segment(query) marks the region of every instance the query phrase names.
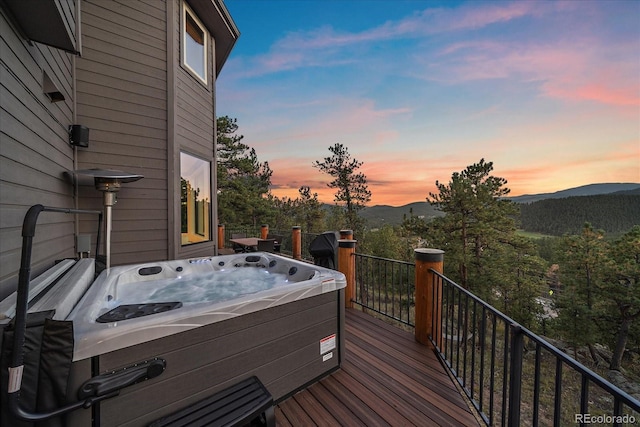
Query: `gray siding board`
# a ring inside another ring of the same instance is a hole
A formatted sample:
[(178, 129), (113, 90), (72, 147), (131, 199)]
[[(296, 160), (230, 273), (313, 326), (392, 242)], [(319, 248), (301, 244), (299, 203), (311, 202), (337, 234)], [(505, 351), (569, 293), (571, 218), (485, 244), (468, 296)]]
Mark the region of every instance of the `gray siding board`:
[[(131, 252), (146, 244), (145, 239), (149, 239), (149, 231), (138, 231), (134, 230), (130, 231), (126, 231), (114, 233), (111, 241), (121, 243), (122, 252)], [(162, 231), (166, 230), (167, 223), (166, 220), (159, 219), (155, 221), (159, 224), (163, 226)], [(158, 241), (163, 240), (164, 236), (160, 233), (154, 233), (155, 239), (150, 239), (153, 241)]]
[(103, 7), (99, 4), (88, 2), (83, 2), (82, 7), (83, 15), (91, 15), (100, 19), (101, 27), (108, 29), (115, 33), (120, 33), (121, 29), (125, 29), (143, 33), (153, 37), (155, 39), (165, 41), (166, 33), (164, 14), (164, 9), (159, 8), (157, 13), (153, 13), (154, 7), (160, 2), (153, 0), (151, 3), (144, 6), (141, 11), (136, 10), (136, 3), (128, 1), (122, 7), (118, 7), (118, 2), (108, 5), (110, 7)]
[[(72, 163), (71, 150), (63, 146), (67, 142), (68, 134), (61, 124), (50, 121), (50, 116), (33, 114), (40, 110), (26, 104), (30, 98), (26, 92), (19, 89), (19, 85), (9, 82), (9, 87), (0, 87), (0, 97), (6, 103), (3, 107), (2, 124), (3, 146), (0, 150), (1, 155), (12, 156), (11, 152), (4, 146), (4, 142), (9, 138), (19, 141), (24, 144), (26, 148), (34, 153), (39, 153), (46, 159), (43, 163), (33, 158), (29, 160), (40, 167), (45, 163), (51, 162), (60, 166), (66, 166)], [(13, 87), (17, 90), (17, 94), (10, 92)]]
[[(158, 220), (148, 221), (146, 220), (127, 221), (127, 223), (125, 224), (116, 231), (113, 232), (113, 239), (116, 240), (118, 236), (120, 236), (131, 232), (150, 233), (153, 235), (157, 236), (159, 231), (166, 231), (166, 221), (162, 220)], [(166, 238), (166, 235), (161, 237)]]
[[(183, 114), (178, 116), (181, 122), (181, 136), (188, 137), (192, 141), (212, 147), (213, 128), (208, 128), (204, 120), (208, 114), (206, 112), (202, 114), (201, 110), (194, 110), (194, 114), (185, 115)], [(188, 106), (183, 106), (184, 110), (188, 108)]]
[[(35, 204), (41, 204), (45, 206), (64, 207), (69, 207), (71, 196), (67, 197), (63, 197), (59, 194), (54, 193), (45, 189), (41, 189), (25, 187), (17, 184), (0, 181), (0, 194), (2, 194), (2, 201), (4, 206), (15, 206), (22, 210), (22, 218), (26, 214), (29, 207)], [(19, 224), (9, 223), (8, 219), (2, 218), (2, 228), (7, 227), (22, 226), (22, 220), (21, 218)], [(4, 161), (0, 160), (0, 165), (4, 166)]]
[(145, 86), (141, 84), (132, 82), (126, 88), (122, 87), (123, 80), (111, 77), (105, 79), (112, 79), (114, 83), (118, 83), (118, 87), (108, 84), (103, 80), (100, 85), (90, 82), (78, 81), (77, 90), (91, 95), (95, 98), (92, 102), (91, 97), (87, 96), (86, 103), (90, 105), (102, 105), (105, 103), (122, 103), (125, 96), (131, 97), (134, 92), (137, 96), (128, 103), (134, 110), (140, 107), (149, 109), (151, 115), (158, 117), (166, 118), (166, 93), (157, 87)]
[[(73, 234), (73, 224), (68, 222), (61, 222), (56, 224), (38, 224), (36, 236), (33, 241), (32, 254), (33, 259), (38, 260), (48, 260), (44, 262), (52, 266), (55, 259), (63, 258), (69, 256), (69, 249), (73, 255), (74, 242), (69, 237), (69, 233)], [(21, 241), (21, 230), (9, 229), (3, 229), (1, 235), (3, 239), (2, 248), (3, 256), (10, 256), (11, 260), (19, 265), (21, 254), (21, 245), (14, 247), (11, 243), (17, 241)]]
[[(127, 123), (110, 119), (108, 115), (111, 111), (102, 111), (96, 107), (87, 107), (86, 109), (91, 111), (85, 111), (79, 116), (78, 120), (93, 131), (94, 129), (99, 131), (110, 132), (119, 135), (123, 141), (130, 135), (134, 137), (145, 137), (163, 141), (167, 138), (163, 128), (155, 128), (151, 126), (139, 126), (134, 123)], [(82, 155), (89, 151), (82, 151), (81, 154)], [(91, 132), (90, 137), (94, 137), (93, 132)]]
[[(2, 54), (2, 60), (12, 72), (6, 73), (2, 81), (4, 85), (8, 85), (12, 82), (19, 85), (19, 99), (27, 102), (25, 96), (31, 97), (39, 106), (40, 114), (45, 114), (60, 122), (67, 120), (71, 113), (70, 103), (71, 93), (70, 81), (63, 75), (71, 67), (69, 58), (49, 51), (47, 47), (40, 45), (32, 47), (23, 44), (19, 38), (4, 35), (0, 43), (0, 50)], [(59, 90), (67, 99), (63, 102), (51, 103), (42, 91), (42, 73), (43, 69), (47, 71), (49, 78), (56, 83)], [(23, 55), (19, 54), (23, 48), (27, 48), (27, 53)], [(17, 81), (14, 76), (20, 76)]]
[(11, 203), (11, 201), (17, 201), (21, 204), (28, 202), (30, 206), (39, 202), (26, 196), (25, 192), (31, 191), (35, 193), (39, 193), (44, 188), (53, 195), (58, 195), (57, 199), (69, 197), (69, 184), (63, 180), (52, 176), (35, 169), (3, 157), (2, 168), (0, 175), (0, 179), (8, 184), (14, 184), (15, 191), (12, 191), (12, 187), (3, 187), (3, 201)]
[[(165, 170), (165, 175), (163, 176), (158, 172), (144, 176), (150, 178), (163, 179), (166, 181), (166, 149), (148, 147), (157, 141), (150, 139), (146, 139), (148, 145), (140, 144), (124, 146), (121, 142), (123, 138), (120, 137), (118, 142), (102, 141), (96, 141), (92, 139), (91, 143), (101, 147), (101, 153), (97, 153), (87, 152), (85, 156), (85, 162), (90, 163), (101, 163), (103, 156), (122, 156), (121, 161), (126, 164), (128, 158), (132, 159), (130, 165), (139, 165), (137, 158), (143, 158), (145, 168), (163, 170)], [(123, 150), (126, 146), (126, 155), (122, 155)], [(127, 138), (127, 143), (133, 139)], [(103, 133), (103, 135), (113, 136), (108, 134)]]
[[(81, 167), (93, 167), (119, 169), (144, 175), (142, 180), (124, 185), (118, 196), (118, 204), (113, 210), (112, 253), (112, 265), (167, 259), (167, 214), (167, 111), (166, 98), (167, 76), (164, 2), (158, 2), (152, 6), (134, 2), (119, 2), (83, 1), (83, 59), (78, 60), (77, 90), (78, 94), (78, 117), (91, 131), (90, 149), (79, 153)], [(95, 221), (81, 221), (81, 230), (95, 230)], [(83, 202), (88, 205), (99, 201), (94, 199)]]
[[(137, 83), (154, 87), (165, 81), (163, 68), (151, 67), (143, 62), (135, 62), (118, 54), (118, 49), (112, 49), (115, 53), (110, 53), (97, 49), (103, 42), (96, 39), (89, 38), (88, 40), (92, 42), (88, 47), (83, 48), (84, 53), (83, 58), (87, 60), (85, 69), (85, 63), (82, 64), (82, 70), (89, 72), (96, 73), (101, 77), (96, 79), (93, 75), (86, 75), (86, 81), (100, 81), (105, 78), (115, 77), (116, 81), (123, 80), (130, 80)], [(83, 75), (78, 76), (79, 81), (83, 81)]]
[(83, 111), (83, 116), (96, 118), (105, 117), (110, 118), (104, 122), (112, 123), (116, 123), (124, 125), (134, 125), (137, 129), (135, 134), (143, 136), (148, 136), (150, 132), (159, 135), (166, 135), (166, 120), (146, 116), (142, 114), (134, 114), (120, 110), (114, 110), (104, 107), (100, 107), (86, 104), (83, 98), (83, 103), (78, 105)]
[[(49, 206), (73, 207), (73, 188), (63, 177), (64, 172), (73, 168), (73, 151), (68, 142), (67, 128), (71, 121), (72, 94), (70, 72), (72, 60), (69, 54), (37, 43), (31, 46), (15, 32), (4, 14), (4, 9), (0, 8), (0, 25), (2, 29), (0, 40), (0, 58), (2, 65), (0, 96), (0, 112), (2, 124), (0, 131), (0, 195), (0, 234), (2, 242), (0, 246), (0, 300), (13, 291), (17, 285), (22, 239), (20, 232), (24, 215), (30, 206), (38, 203)], [(50, 214), (43, 214), (39, 217), (31, 266), (33, 276), (50, 267), (57, 258), (73, 256), (73, 215), (52, 218)], [(43, 92), (42, 83), (43, 69), (65, 97), (65, 101), (51, 103)], [(66, 2), (60, 2), (60, 7), (66, 7)], [(54, 239), (42, 242), (41, 238)]]
[[(123, 68), (124, 61), (119, 57), (105, 55), (98, 51), (88, 48), (89, 56), (95, 57), (90, 61), (83, 62), (82, 67), (87, 74), (84, 75), (86, 79), (81, 78), (84, 76), (78, 76), (77, 81), (95, 84), (100, 84), (108, 88), (118, 88), (122, 81), (130, 82), (140, 86), (140, 94), (147, 96), (155, 97), (159, 99), (166, 99), (166, 91), (162, 90), (162, 85), (166, 84), (166, 77), (161, 69), (150, 69), (142, 64), (127, 63), (127, 68)], [(94, 78), (94, 74), (100, 77), (98, 79)]]
[[(126, 153), (130, 150), (140, 150), (145, 153), (146, 157), (157, 159), (166, 158), (167, 149), (162, 140), (144, 135), (135, 135), (127, 134), (125, 140), (122, 134), (110, 131), (110, 128), (104, 125), (101, 126), (105, 129), (91, 127), (90, 141), (101, 145), (100, 151), (106, 154), (116, 154), (115, 150), (122, 150), (126, 143), (127, 150)], [(95, 119), (91, 119), (93, 124), (99, 125), (103, 123)], [(89, 155), (94, 151), (90, 150), (84, 150), (84, 155)], [(95, 128), (96, 132), (93, 132)]]
[(131, 256), (135, 256), (139, 251), (148, 251), (149, 246), (152, 245), (156, 248), (158, 255), (166, 250), (166, 233), (164, 237), (164, 238), (154, 240), (150, 239), (151, 235), (144, 236), (146, 240), (140, 240), (136, 242), (122, 241), (113, 240), (118, 244), (120, 250), (117, 259), (124, 264), (128, 264)]
[[(98, 17), (94, 17), (93, 24), (103, 24), (100, 26), (85, 26), (92, 36), (87, 38), (96, 41), (101, 41), (98, 45), (103, 53), (113, 53), (113, 47), (107, 45), (104, 41), (110, 41), (115, 46), (128, 46), (127, 52), (122, 52), (116, 56), (135, 59), (135, 62), (140, 62), (151, 65), (156, 64), (156, 68), (162, 68), (166, 61), (165, 46), (164, 39), (149, 36), (139, 30), (146, 27), (142, 24), (135, 30), (127, 29)], [(136, 43), (131, 43), (132, 39)]]
[(115, 2), (127, 7), (126, 13), (130, 16), (134, 16), (142, 22), (144, 22), (149, 16), (153, 20), (165, 22), (166, 15), (165, 10), (165, 5), (163, 1), (152, 0), (148, 1), (140, 1), (132, 2), (129, 0), (115, 0)]
[(178, 105), (184, 108), (183, 113), (191, 109), (193, 109), (197, 114), (192, 118), (202, 120), (205, 124), (209, 118), (210, 119), (209, 113), (213, 112), (212, 98), (212, 94), (199, 82), (184, 70), (182, 74), (183, 78), (179, 82), (177, 87), (178, 89), (177, 95)]
[(139, 64), (150, 67), (149, 71), (152, 76), (156, 76), (159, 74), (154, 70), (163, 70), (167, 62), (159, 56), (152, 56), (146, 55), (143, 48), (134, 49), (130, 47), (132, 40), (120, 40), (127, 46), (124, 50), (122, 45), (116, 44), (114, 40), (109, 39), (105, 40), (96, 37), (94, 33), (90, 33), (91, 26), (84, 26), (85, 35), (83, 37), (83, 46), (92, 46), (90, 50), (83, 47), (83, 58), (90, 60), (94, 60), (96, 56), (108, 55), (101, 60), (106, 62), (108, 57), (119, 58), (129, 61), (133, 64)]
[[(5, 111), (30, 128), (37, 125), (42, 127), (34, 130), (38, 132), (51, 132), (45, 128), (51, 129), (62, 142), (66, 142), (66, 130), (65, 121), (67, 122), (71, 112), (66, 102), (61, 102), (52, 104), (42, 92), (42, 73), (38, 65), (28, 60), (30, 68), (40, 70), (37, 76), (26, 72), (26, 66), (4, 45), (0, 45), (2, 53), (2, 60), (7, 62), (7, 66), (17, 68), (17, 72), (26, 78), (19, 80), (14, 79), (15, 74), (4, 74), (2, 81), (1, 96), (3, 100), (2, 106)], [(65, 145), (66, 156), (71, 157), (70, 149)], [(52, 138), (51, 133), (43, 134), (43, 138)], [(3, 129), (4, 122), (7, 118), (3, 116)], [(60, 143), (60, 147), (65, 146)], [(63, 133), (65, 137), (61, 138)]]
[[(55, 179), (62, 179), (61, 168), (68, 166), (67, 157), (57, 150), (53, 150), (48, 146), (42, 144), (43, 141), (38, 138), (33, 137), (32, 142), (39, 141), (44, 149), (39, 151), (15, 140), (13, 136), (19, 137), (19, 131), (23, 131), (23, 135), (27, 133), (27, 128), (16, 120), (3, 120), (2, 124), (4, 128), (9, 134), (2, 134), (2, 148), (0, 156), (10, 161), (16, 162), (22, 165), (29, 165), (30, 162), (34, 162), (40, 165), (37, 170), (40, 173), (44, 173)], [(23, 183), (25, 170), (21, 172), (18, 176), (9, 176), (8, 171), (0, 171), (0, 175), (9, 182), (14, 182)], [(69, 189), (67, 189), (59, 194), (69, 194)]]

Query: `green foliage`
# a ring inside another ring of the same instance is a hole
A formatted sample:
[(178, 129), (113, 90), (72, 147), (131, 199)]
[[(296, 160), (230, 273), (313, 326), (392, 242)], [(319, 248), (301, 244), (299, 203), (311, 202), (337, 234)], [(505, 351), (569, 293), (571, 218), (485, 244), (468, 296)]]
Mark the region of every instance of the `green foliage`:
[[(613, 262), (605, 266), (612, 268), (607, 271), (600, 291), (602, 328), (604, 340), (614, 338), (614, 340), (606, 341), (613, 350), (613, 354), (610, 369), (620, 370), (624, 353), (629, 341), (637, 348), (640, 346), (640, 226), (635, 226), (612, 245), (609, 256)], [(616, 331), (615, 335), (610, 334), (612, 330)]]
[(492, 292), (488, 300), (491, 304), (529, 329), (538, 330), (538, 320), (542, 314), (542, 307), (537, 301), (537, 297), (544, 293), (544, 282), (542, 273), (546, 263), (542, 259), (535, 255), (537, 249), (531, 240), (516, 235), (506, 243), (492, 246), (486, 258), (495, 260), (495, 262), (489, 262), (485, 270), (484, 280), (492, 284)]
[(640, 315), (640, 290), (638, 286), (640, 278), (640, 226), (635, 227), (616, 242), (610, 243), (604, 237), (604, 231), (595, 230), (591, 224), (586, 223), (580, 235), (567, 235), (562, 239), (563, 256), (560, 261), (559, 290), (556, 294), (556, 308), (558, 312), (556, 323), (559, 335), (575, 348), (596, 343), (607, 344), (614, 351), (609, 369), (619, 369), (629, 340), (636, 347), (640, 342), (638, 322)]
[(274, 220), (270, 224), (272, 228), (279, 230), (287, 230), (294, 226), (302, 226), (305, 232), (314, 233), (320, 233), (324, 231), (324, 219), (326, 214), (322, 207), (322, 203), (319, 201), (317, 192), (312, 194), (308, 186), (299, 187), (299, 197), (295, 199), (285, 198), (280, 199), (276, 197), (270, 196), (270, 200), (275, 208)]
[(359, 252), (379, 257), (396, 260), (406, 260), (407, 256), (407, 247), (405, 241), (400, 236), (394, 227), (386, 225), (378, 229), (372, 230), (365, 233), (359, 244), (358, 249)]
[(358, 215), (358, 211), (365, 207), (371, 198), (371, 193), (368, 189), (366, 176), (360, 172), (356, 172), (363, 163), (351, 157), (346, 146), (337, 143), (328, 148), (332, 155), (323, 159), (323, 161), (315, 161), (312, 166), (329, 175), (334, 179), (327, 186), (337, 190), (334, 201), (340, 204), (344, 203), (346, 211), (346, 226), (356, 231), (362, 229), (362, 221)]
[(607, 255), (608, 248), (602, 230), (596, 230), (589, 224), (585, 224), (581, 235), (575, 236), (566, 236), (564, 243), (565, 250), (560, 265), (560, 281), (561, 289), (558, 293), (556, 304), (559, 313), (557, 321), (563, 334), (563, 338), (575, 348), (596, 342), (597, 332), (594, 321), (596, 317), (597, 303), (600, 298), (600, 290), (604, 277), (604, 266), (608, 262)]
[(608, 194), (602, 195), (571, 197), (559, 199), (546, 199), (527, 204), (520, 204), (521, 218), (521, 227), (525, 230), (560, 236), (566, 233), (573, 234), (579, 234), (585, 221), (591, 223), (595, 228), (604, 230), (608, 233), (625, 233), (635, 225), (640, 224), (640, 195), (628, 194)]
[(502, 243), (514, 239), (516, 229), (513, 217), (516, 211), (513, 203), (501, 198), (510, 192), (505, 186), (506, 179), (490, 176), (494, 164), (481, 159), (479, 163), (473, 164), (460, 173), (454, 172), (448, 184), (436, 182), (439, 193), (430, 193), (429, 202), (445, 213), (444, 217), (434, 219), (429, 226), (434, 242), (439, 244), (448, 253), (448, 262), (452, 267), (449, 274), (463, 287), (474, 290), (484, 296), (488, 295), (487, 288), (482, 292), (483, 273), (487, 265), (487, 251)]
[(236, 134), (238, 129), (237, 120), (225, 116), (217, 118), (217, 179), (218, 201), (218, 218), (220, 223), (239, 225), (258, 225), (273, 215), (273, 207), (266, 196), (268, 195), (272, 171), (267, 162), (259, 162), (255, 150), (242, 142), (243, 136)]

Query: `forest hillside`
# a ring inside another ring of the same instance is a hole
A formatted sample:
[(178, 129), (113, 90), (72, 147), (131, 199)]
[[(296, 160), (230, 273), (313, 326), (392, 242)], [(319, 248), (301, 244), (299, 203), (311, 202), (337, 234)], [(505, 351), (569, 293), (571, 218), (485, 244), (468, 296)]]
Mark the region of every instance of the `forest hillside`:
[(586, 222), (590, 223), (595, 229), (599, 229), (613, 235), (627, 232), (635, 225), (640, 225), (640, 190), (623, 192), (603, 195), (570, 197), (558, 199), (546, 199), (520, 205), (520, 228), (527, 231), (559, 236), (565, 234), (578, 234)]

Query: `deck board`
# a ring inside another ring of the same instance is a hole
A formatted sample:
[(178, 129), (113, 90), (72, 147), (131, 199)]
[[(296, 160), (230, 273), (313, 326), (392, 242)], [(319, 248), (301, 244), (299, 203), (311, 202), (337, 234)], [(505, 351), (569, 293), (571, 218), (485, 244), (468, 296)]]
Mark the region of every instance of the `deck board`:
[(479, 426), (478, 422), (431, 348), (417, 343), (412, 334), (355, 310), (347, 309), (345, 324), (346, 357), (341, 369), (317, 383), (280, 403), (276, 409), (276, 422), (278, 426), (337, 426), (341, 425), (386, 426), (426, 426)]

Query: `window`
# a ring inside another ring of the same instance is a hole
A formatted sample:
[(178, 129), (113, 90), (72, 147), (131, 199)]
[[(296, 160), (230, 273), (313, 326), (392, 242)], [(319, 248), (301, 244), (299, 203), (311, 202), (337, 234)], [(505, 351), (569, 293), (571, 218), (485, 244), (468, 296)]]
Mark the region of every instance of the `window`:
[(207, 83), (207, 50), (209, 35), (207, 31), (200, 21), (187, 5), (183, 2), (182, 36), (182, 61), (185, 67), (195, 75), (206, 85)]
[(180, 152), (181, 216), (181, 237), (182, 245), (197, 243), (211, 240), (211, 233), (210, 229), (211, 219), (211, 167), (210, 162), (193, 156), (183, 152)]

